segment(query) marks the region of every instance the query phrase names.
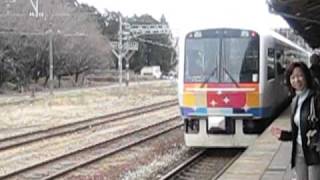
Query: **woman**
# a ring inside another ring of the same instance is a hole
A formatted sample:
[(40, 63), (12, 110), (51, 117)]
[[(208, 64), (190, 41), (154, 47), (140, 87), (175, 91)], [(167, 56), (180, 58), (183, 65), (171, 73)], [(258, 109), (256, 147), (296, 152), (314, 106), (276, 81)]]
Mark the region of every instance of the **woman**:
[[(310, 109), (310, 105), (311, 97), (316, 97), (313, 88), (313, 81), (310, 72), (308, 68), (304, 63), (300, 62), (295, 62), (290, 64), (287, 70), (286, 79), (288, 83), (288, 87), (290, 91), (294, 97), (292, 102), (293, 106), (291, 117), (291, 131), (283, 130), (277, 127), (272, 127), (271, 131), (274, 136), (283, 141), (287, 141), (292, 140), (292, 151), (291, 162), (292, 168), (295, 168), (297, 176), (297, 180), (320, 180), (320, 158), (318, 153), (312, 148), (307, 143), (308, 139), (306, 133), (311, 129), (310, 120), (308, 120), (308, 117)], [(318, 102), (317, 97), (315, 102)], [(317, 110), (317, 103), (315, 103)]]

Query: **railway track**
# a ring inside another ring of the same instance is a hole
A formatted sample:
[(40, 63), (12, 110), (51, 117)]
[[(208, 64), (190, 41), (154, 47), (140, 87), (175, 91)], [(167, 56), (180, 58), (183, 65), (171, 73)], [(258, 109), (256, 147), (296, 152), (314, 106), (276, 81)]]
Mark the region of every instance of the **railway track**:
[(202, 180), (209, 180), (216, 179), (221, 176), (226, 169), (240, 156), (243, 151), (242, 149), (213, 149), (209, 150), (202, 150), (182, 163), (171, 171), (166, 174), (167, 175), (162, 176), (161, 180), (195, 180), (193, 179)]
[(34, 142), (48, 138), (59, 136), (72, 133), (90, 128), (115, 121), (121, 119), (140, 115), (144, 113), (155, 111), (160, 109), (174, 106), (178, 104), (176, 100), (169, 100), (171, 101), (166, 101), (150, 105), (140, 107), (131, 109), (124, 111), (97, 117), (71, 123), (59, 126), (58, 126), (43, 130), (36, 131), (5, 138), (0, 140), (0, 151), (19, 146)]
[(172, 130), (179, 128), (183, 126), (179, 116), (175, 116), (162, 122), (153, 124), (149, 126), (134, 130), (110, 139), (99, 142), (93, 145), (87, 146), (82, 148), (65, 154), (59, 155), (50, 159), (24, 167), (20, 169), (15, 170), (4, 175), (0, 176), (0, 179), (8, 179), (6, 178), (15, 179), (51, 179), (59, 177), (78, 168), (85, 166), (101, 159), (105, 158), (130, 147), (156, 137)]

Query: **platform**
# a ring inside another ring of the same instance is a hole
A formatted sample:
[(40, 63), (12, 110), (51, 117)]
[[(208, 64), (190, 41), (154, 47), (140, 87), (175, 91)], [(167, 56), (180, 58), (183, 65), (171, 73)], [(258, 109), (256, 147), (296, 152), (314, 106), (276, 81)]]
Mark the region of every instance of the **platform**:
[(290, 164), (291, 152), (291, 142), (282, 142), (276, 139), (271, 133), (271, 126), (276, 126), (285, 129), (289, 129), (290, 125), (289, 114), (289, 108), (281, 114), (258, 138), (253, 145), (250, 146), (227, 170), (222, 176), (220, 176), (219, 180), (285, 180), (294, 180), (295, 176)]

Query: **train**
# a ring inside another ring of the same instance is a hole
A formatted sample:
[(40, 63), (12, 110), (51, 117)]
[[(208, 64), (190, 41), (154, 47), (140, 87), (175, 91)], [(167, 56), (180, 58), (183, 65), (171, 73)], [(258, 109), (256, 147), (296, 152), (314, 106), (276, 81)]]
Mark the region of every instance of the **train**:
[(248, 28), (220, 27), (222, 28), (209, 28), (197, 30), (191, 30), (185, 34), (179, 50), (180, 56), (178, 68), (178, 94), (180, 113), (184, 123), (184, 137), (186, 145), (192, 147), (246, 147), (253, 143), (257, 137), (272, 121), (281, 107), (288, 103), (288, 96), (289, 92), (285, 84), (285, 69), (292, 61), (302, 61), (309, 64), (310, 52), (272, 30)]

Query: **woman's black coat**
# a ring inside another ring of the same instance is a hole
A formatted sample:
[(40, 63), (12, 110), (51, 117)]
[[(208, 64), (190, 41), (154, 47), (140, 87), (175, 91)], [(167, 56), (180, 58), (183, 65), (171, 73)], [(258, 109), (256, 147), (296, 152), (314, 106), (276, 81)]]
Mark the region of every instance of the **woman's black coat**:
[[(314, 150), (316, 149), (311, 149), (307, 144), (307, 139), (306, 134), (310, 128), (310, 124), (307, 119), (310, 111), (310, 106), (311, 96), (315, 96), (315, 92), (310, 90), (310, 91), (307, 97), (303, 103), (302, 102), (300, 117), (300, 123), (301, 133), (302, 145), (305, 161), (306, 159), (306, 164), (309, 165), (320, 164), (320, 158), (319, 153)], [(292, 169), (295, 165), (295, 161), (296, 151), (297, 142), (296, 140), (297, 138), (298, 128), (294, 122), (294, 115), (296, 111), (297, 107), (297, 98), (294, 98), (293, 101), (294, 104), (292, 113), (291, 114), (291, 127), (292, 127), (291, 131), (282, 131), (281, 135), (279, 139), (285, 141), (293, 140), (292, 141), (292, 152), (291, 161)], [(318, 118), (319, 113), (318, 109), (319, 109), (318, 103), (315, 103), (316, 114)], [(314, 102), (319, 102), (317, 98)], [(319, 124), (316, 125), (319, 126)]]

